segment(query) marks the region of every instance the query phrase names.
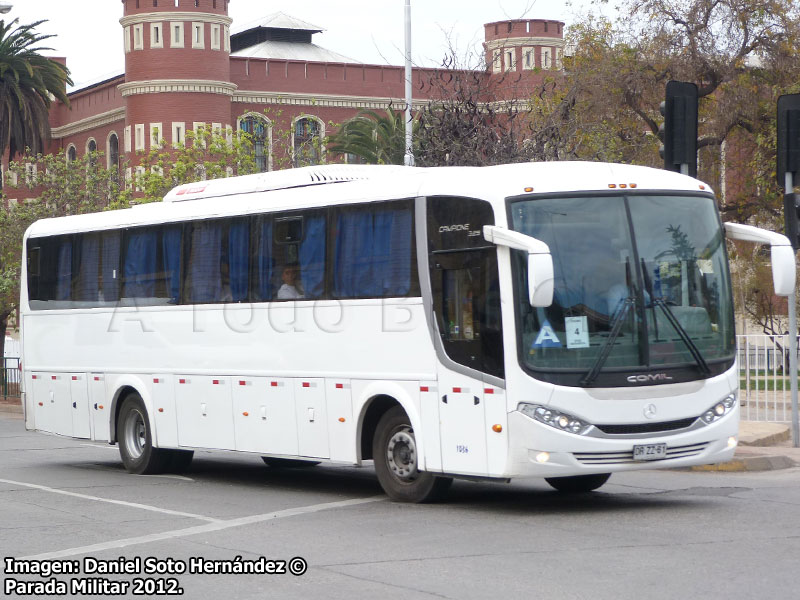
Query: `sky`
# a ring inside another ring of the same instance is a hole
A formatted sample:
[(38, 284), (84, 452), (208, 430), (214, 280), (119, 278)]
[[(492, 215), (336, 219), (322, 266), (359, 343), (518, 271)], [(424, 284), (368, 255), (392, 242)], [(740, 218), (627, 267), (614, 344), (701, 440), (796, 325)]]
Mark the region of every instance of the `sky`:
[[(231, 0), (229, 10), (235, 32), (237, 26), (276, 12), (282, 12), (314, 24), (326, 31), (314, 35), (314, 43), (364, 63), (401, 65), (404, 61), (404, 0)], [(121, 0), (8, 0), (13, 4), (10, 13), (0, 16), (7, 21), (16, 18), (25, 24), (47, 19), (36, 31), (56, 35), (43, 44), (54, 49), (46, 55), (67, 57), (75, 89), (123, 73), (124, 61), (122, 29), (118, 22), (122, 15)], [(450, 40), (460, 56), (466, 56), (469, 50), (480, 52), (480, 44), (483, 40), (483, 24), (511, 18), (539, 18), (561, 20), (569, 24), (575, 20), (577, 8), (589, 4), (591, 0), (412, 0), (412, 56), (415, 64), (423, 66), (439, 66)]]

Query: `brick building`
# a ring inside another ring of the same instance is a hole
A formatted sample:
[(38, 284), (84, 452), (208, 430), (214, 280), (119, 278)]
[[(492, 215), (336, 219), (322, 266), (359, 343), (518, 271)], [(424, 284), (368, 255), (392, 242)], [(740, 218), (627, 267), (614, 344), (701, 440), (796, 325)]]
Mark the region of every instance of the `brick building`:
[[(56, 102), (51, 111), (52, 142), (50, 152), (65, 152), (70, 159), (92, 150), (104, 152), (107, 163), (135, 168), (137, 151), (147, 150), (162, 138), (168, 145), (185, 142), (187, 132), (201, 125), (226, 132), (242, 128), (256, 136), (256, 163), (262, 171), (274, 168), (275, 151), (292, 153), (292, 147), (317, 135), (325, 137), (329, 123), (340, 123), (364, 109), (404, 108), (404, 67), (365, 64), (316, 45), (314, 38), (324, 30), (281, 12), (237, 27), (228, 15), (229, 0), (122, 0), (120, 51), (125, 53), (125, 73), (70, 93), (71, 107)], [(540, 69), (558, 69), (563, 48), (563, 22), (514, 19), (485, 25), (485, 44), (488, 70), (483, 77), (497, 77), (510, 69), (531, 80), (541, 77)], [(430, 100), (425, 81), (434, 70), (414, 69), (415, 103)], [(273, 128), (290, 133), (288, 150), (273, 147)], [(13, 198), (13, 191), (8, 180), (6, 193)]]

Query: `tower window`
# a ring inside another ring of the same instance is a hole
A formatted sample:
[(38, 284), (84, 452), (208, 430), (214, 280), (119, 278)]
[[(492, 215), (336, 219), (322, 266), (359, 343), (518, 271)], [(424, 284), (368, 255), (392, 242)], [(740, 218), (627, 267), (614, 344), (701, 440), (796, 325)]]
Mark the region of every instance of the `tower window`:
[(204, 49), (204, 23), (192, 23), (192, 48)]

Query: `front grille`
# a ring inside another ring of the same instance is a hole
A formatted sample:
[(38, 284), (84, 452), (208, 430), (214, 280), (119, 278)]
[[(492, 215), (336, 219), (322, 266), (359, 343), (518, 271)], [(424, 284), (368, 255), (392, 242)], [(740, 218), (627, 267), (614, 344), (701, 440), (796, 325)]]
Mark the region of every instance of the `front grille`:
[(587, 465), (605, 465), (628, 464), (646, 464), (649, 462), (656, 462), (673, 459), (684, 458), (698, 455), (705, 450), (709, 443), (707, 442), (689, 445), (668, 447), (667, 452), (667, 458), (654, 461), (633, 461), (633, 449), (626, 451), (574, 453), (573, 456), (581, 463)]
[(596, 424), (595, 427), (604, 433), (617, 435), (649, 433), (655, 433), (682, 429), (690, 427), (697, 419), (697, 417), (692, 417), (684, 419), (664, 422), (635, 424)]

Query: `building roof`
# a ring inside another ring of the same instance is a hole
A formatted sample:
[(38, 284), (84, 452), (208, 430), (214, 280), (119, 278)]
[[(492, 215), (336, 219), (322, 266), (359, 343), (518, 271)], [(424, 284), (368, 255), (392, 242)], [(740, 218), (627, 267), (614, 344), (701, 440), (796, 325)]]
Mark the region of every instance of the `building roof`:
[(231, 57), (276, 59), (321, 62), (332, 62), (361, 64), (361, 62), (321, 47), (312, 42), (313, 34), (325, 31), (319, 27), (281, 12), (278, 12), (242, 25), (231, 37)]
[(250, 30), (258, 28), (286, 29), (306, 31), (314, 33), (325, 31), (324, 29), (281, 12), (277, 12), (270, 15), (256, 19), (235, 27), (231, 34), (235, 35)]
[(322, 62), (332, 62), (362, 64), (361, 62), (321, 47), (311, 43), (267, 40), (254, 45), (231, 53), (231, 57), (260, 58)]

